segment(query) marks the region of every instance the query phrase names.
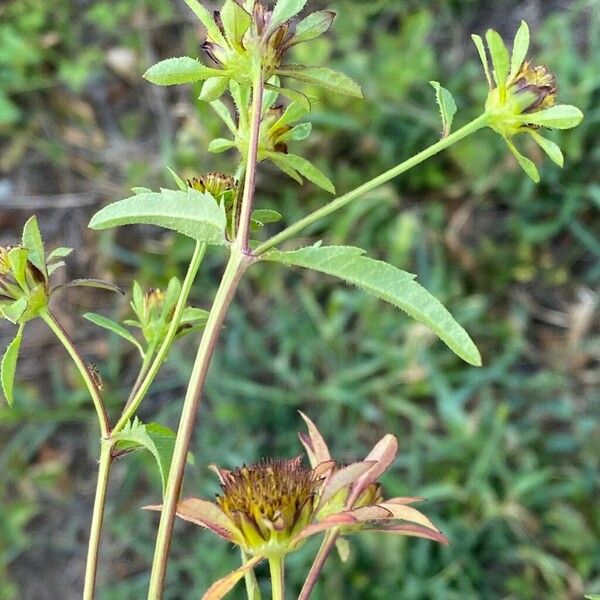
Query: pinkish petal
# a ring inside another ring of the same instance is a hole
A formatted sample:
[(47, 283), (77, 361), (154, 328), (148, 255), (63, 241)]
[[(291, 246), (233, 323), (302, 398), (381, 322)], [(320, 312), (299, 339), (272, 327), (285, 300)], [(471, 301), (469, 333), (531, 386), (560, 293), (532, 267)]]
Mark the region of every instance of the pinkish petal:
[(377, 528), (365, 529), (361, 529), (358, 531), (373, 532), (379, 532), (423, 538), (432, 540), (443, 544), (448, 545), (449, 541), (440, 531), (433, 531), (427, 528), (411, 524), (398, 524)]
[(359, 521), (348, 511), (340, 513), (332, 514), (320, 521), (312, 524), (306, 527), (301, 531), (299, 533), (293, 541), (293, 545), (297, 543), (301, 540), (326, 530), (343, 526), (356, 524)]
[(208, 469), (214, 472), (218, 477), (221, 484), (225, 484), (231, 472), (230, 470), (224, 469), (219, 468), (216, 464), (209, 464)]
[(345, 487), (348, 487), (364, 474), (370, 470), (374, 464), (373, 462), (357, 462), (342, 468), (334, 472), (327, 482), (319, 503), (318, 510), (325, 505), (327, 501), (331, 499), (336, 494)]
[[(200, 498), (188, 498), (178, 503), (176, 514), (182, 519), (208, 529), (220, 536), (228, 541), (239, 544), (241, 537), (239, 531), (235, 525), (216, 504)], [(162, 511), (162, 505), (156, 505), (154, 506), (146, 506), (144, 509)]]
[(375, 461), (374, 467), (357, 480), (353, 487), (351, 496), (349, 502), (349, 506), (357, 499), (361, 492), (378, 479), (387, 469), (392, 464), (395, 459), (398, 448), (398, 442), (396, 437), (391, 434), (386, 434), (374, 447), (364, 461)]
[(331, 456), (327, 444), (311, 419), (301, 411), (299, 411), (300, 416), (303, 418), (308, 428), (308, 436), (303, 433), (299, 433), (299, 437), (307, 452), (311, 466), (314, 467), (319, 464), (331, 460)]
[(246, 573), (264, 559), (266, 557), (259, 555), (257, 555), (237, 569), (233, 571), (223, 578), (214, 583), (203, 596), (201, 600), (219, 600), (225, 596), (237, 583)]
[(396, 497), (389, 499), (385, 500), (385, 504), (397, 504), (406, 505), (426, 500), (424, 497)]
[(320, 463), (313, 468), (313, 472), (318, 479), (330, 473), (335, 466), (335, 460), (330, 460), (325, 462)]
[(373, 505), (371, 506), (364, 506), (347, 512), (350, 514), (360, 522), (377, 521), (393, 518), (392, 512), (381, 505)]
[(394, 503), (383, 502), (378, 505), (386, 509), (392, 514), (393, 518), (412, 522), (437, 531), (437, 529), (434, 525), (423, 513), (412, 507)]

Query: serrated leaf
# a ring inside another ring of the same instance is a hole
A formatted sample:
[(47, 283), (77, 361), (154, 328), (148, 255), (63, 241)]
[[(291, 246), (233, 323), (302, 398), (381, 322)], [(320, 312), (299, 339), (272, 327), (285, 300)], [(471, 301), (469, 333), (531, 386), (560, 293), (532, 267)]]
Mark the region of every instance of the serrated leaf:
[(561, 149), (557, 144), (542, 136), (534, 130), (528, 129), (528, 132), (536, 142), (550, 158), (555, 163), (562, 168), (564, 164), (564, 158)]
[(226, 0), (224, 5), (221, 10), (220, 15), (226, 37), (230, 44), (234, 48), (243, 49), (241, 43), (244, 35), (251, 25), (251, 19), (250, 14), (243, 9), (238, 3), (233, 0)]
[(143, 358), (144, 355), (144, 351), (141, 345), (135, 337), (127, 330), (118, 323), (117, 322), (102, 315), (95, 313), (88, 312), (83, 315), (84, 318), (89, 321), (102, 328), (112, 332), (133, 344), (139, 351)]
[(481, 36), (472, 33), (471, 37), (477, 49), (484, 71), (488, 85), (490, 89), (493, 87), (492, 79), (490, 74), (488, 61), (484, 44)]
[(199, 100), (201, 100), (209, 103), (219, 99), (228, 87), (228, 80), (224, 77), (210, 77), (204, 81), (199, 97)]
[(124, 225), (137, 224), (154, 225), (173, 230), (199, 241), (215, 245), (226, 245), (227, 241), (225, 236), (226, 218), (224, 207), (219, 205), (211, 195), (189, 188), (187, 192), (167, 190), (138, 195), (111, 204), (96, 213), (90, 222), (90, 228), (100, 230)]
[(150, 82), (156, 85), (165, 86), (190, 83), (206, 79), (213, 76), (221, 76), (222, 72), (218, 70), (207, 67), (197, 60), (187, 56), (164, 59), (150, 68), (144, 73), (143, 77)]
[(413, 318), (431, 329), (459, 356), (468, 363), (479, 366), (482, 362), (478, 350), (466, 332), (453, 318), (443, 305), (424, 288), (414, 281), (414, 275), (400, 270), (390, 264), (365, 257), (364, 251), (358, 248), (339, 246), (312, 246), (289, 252), (273, 250), (262, 256), (264, 259), (315, 270), (334, 276), (359, 287), (403, 310)]
[(43, 242), (39, 228), (36, 216), (32, 216), (25, 224), (23, 229), (22, 238), (23, 246), (28, 250), (28, 259), (44, 276), (47, 281), (48, 277), (46, 267), (45, 254)]
[(529, 48), (530, 40), (530, 34), (528, 24), (522, 20), (520, 26), (516, 33), (513, 45), (509, 78), (511, 80), (517, 75), (526, 57)]
[(491, 29), (486, 32), (486, 38), (493, 66), (494, 76), (497, 86), (501, 90), (505, 90), (506, 86), (506, 80), (509, 73), (509, 53), (499, 33)]
[(273, 33), (279, 26), (299, 13), (304, 7), (307, 1), (308, 0), (277, 0), (276, 4), (273, 9), (271, 20), (269, 24), (267, 36)]
[(457, 110), (456, 104), (452, 95), (447, 89), (443, 87), (436, 81), (429, 81), (436, 93), (436, 99), (440, 112), (442, 123), (442, 137), (447, 137), (450, 133), (454, 115), (456, 114)]
[(515, 157), (521, 167), (525, 172), (535, 183), (539, 183), (540, 179), (540, 176), (536, 166), (532, 161), (520, 153), (512, 141), (507, 138), (504, 138), (511, 152)]
[(303, 93), (288, 88), (284, 88), (279, 86), (275, 86), (271, 84), (266, 84), (265, 87), (266, 89), (271, 90), (284, 97), (304, 107), (306, 113), (310, 112), (311, 108), (311, 99)]
[(5, 318), (14, 324), (16, 324), (23, 315), (26, 310), (28, 305), (26, 297), (21, 297), (10, 304), (6, 306), (2, 306), (1, 311)]
[(142, 447), (149, 451), (155, 459), (160, 473), (162, 483), (163, 493), (166, 487), (166, 481), (168, 476), (175, 440), (175, 433), (168, 428), (155, 423), (144, 425), (137, 417), (126, 426), (122, 431), (112, 434), (112, 439), (117, 443), (116, 448), (119, 450), (127, 450)]
[(63, 258), (69, 256), (73, 252), (73, 248), (63, 247), (58, 247), (49, 254), (47, 258), (48, 263), (54, 259), (59, 258)]
[[(296, 171), (318, 186), (335, 195), (335, 188), (330, 180), (312, 163), (300, 156), (292, 154), (278, 154), (280, 161)], [(270, 158), (277, 153), (269, 153)]]
[(24, 325), (20, 325), (17, 334), (7, 348), (3, 356), (0, 367), (0, 377), (4, 394), (8, 404), (12, 407), (14, 404), (14, 397), (13, 392), (15, 372), (22, 339)]
[(360, 98), (364, 97), (360, 87), (354, 80), (344, 74), (325, 67), (319, 67), (296, 65), (284, 65), (276, 71), (278, 74), (316, 85), (333, 92)]
[(293, 38), (290, 44), (293, 45), (311, 40), (320, 36), (328, 31), (335, 17), (335, 13), (331, 11), (318, 11), (311, 14), (297, 24)]
[(562, 129), (569, 129), (578, 125), (582, 120), (584, 115), (577, 107), (570, 105), (557, 105), (546, 109), (522, 115), (522, 119), (524, 123), (544, 126), (549, 128)]
[(23, 290), (27, 290), (26, 274), (26, 270), (28, 258), (28, 250), (20, 247), (14, 247), (8, 253), (8, 258), (13, 276), (19, 285)]
[(207, 149), (210, 153), (221, 153), (233, 148), (237, 146), (234, 141), (228, 140), (224, 138), (218, 138), (211, 141)]
[(216, 100), (209, 103), (213, 109), (233, 134), (237, 133), (236, 132), (236, 127), (229, 110), (220, 100)]
[(202, 23), (204, 25), (212, 39), (221, 45), (226, 46), (226, 41), (210, 12), (200, 4), (199, 0), (184, 0), (188, 6)]

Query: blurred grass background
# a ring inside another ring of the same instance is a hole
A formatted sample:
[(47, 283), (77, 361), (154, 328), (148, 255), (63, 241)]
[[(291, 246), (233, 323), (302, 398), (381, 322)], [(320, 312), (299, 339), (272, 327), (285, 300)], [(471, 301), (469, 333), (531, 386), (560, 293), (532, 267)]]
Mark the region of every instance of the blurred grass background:
[[(313, 1), (311, 8), (330, 7), (338, 13), (331, 35), (296, 52), (306, 63), (333, 64), (362, 83), (366, 97), (363, 103), (323, 94), (311, 117), (316, 134), (296, 151), (317, 160), (343, 192), (436, 141), (440, 127), (430, 79), (437, 79), (452, 91), (459, 107), (457, 126), (476, 115), (485, 98), (485, 84), (469, 35), (492, 26), (510, 38), (523, 17), (532, 26), (535, 58), (557, 74), (561, 100), (582, 107), (587, 119), (575, 131), (554, 134), (568, 157), (562, 171), (544, 160), (541, 185), (533, 186), (492, 132), (481, 133), (363, 199), (306, 234), (306, 240), (356, 245), (411, 272), (446, 304), (478, 343), (485, 361), (481, 370), (465, 366), (428, 332), (391, 307), (319, 275), (264, 265), (251, 270), (236, 299), (212, 366), (194, 448), (196, 466), (187, 468), (186, 493), (213, 494), (217, 486), (205, 467), (212, 462), (229, 467), (265, 456), (297, 454), (298, 407), (315, 418), (340, 460), (359, 459), (385, 431), (397, 434), (402, 453), (384, 483), (388, 495), (425, 495), (424, 509), (452, 540), (448, 548), (421, 540), (365, 535), (354, 538), (348, 563), (331, 557), (315, 599), (577, 599), (600, 588), (599, 424), (600, 340), (597, 287), (600, 276), (600, 5), (599, 1), (376, 0)], [(166, 164), (188, 177), (211, 170), (234, 171), (235, 156), (206, 154), (205, 147), (222, 129), (210, 110), (194, 101), (198, 89), (158, 89), (141, 80), (141, 73), (157, 59), (199, 52), (200, 28), (182, 2), (162, 0), (5, 0), (0, 7), (0, 245), (15, 240), (26, 217), (36, 211), (49, 244), (76, 246), (68, 276), (102, 276), (127, 286), (134, 277), (147, 286), (160, 286), (182, 271), (192, 250), (185, 240), (142, 227), (99, 235), (85, 229), (89, 216), (102, 205), (126, 196), (131, 186), (169, 185)], [(94, 484), (98, 436), (89, 402), (73, 369), (42, 326), (27, 331), (16, 409), (0, 408), (0, 600), (79, 598)], [(138, 508), (159, 498), (160, 486), (150, 458), (140, 454), (117, 461), (113, 473), (100, 572), (101, 600), (137, 600), (144, 596), (157, 519)], [(54, 308), (102, 373), (107, 401), (115, 415), (136, 375), (136, 353), (83, 322), (79, 315), (90, 308), (122, 318), (127, 304), (100, 291), (57, 297)], [(236, 553), (211, 535), (179, 525), (169, 572), (169, 600), (194, 598), (238, 561)], [(142, 409), (142, 418), (176, 426), (194, 348), (191, 339), (179, 344)], [(259, 205), (278, 208), (291, 222), (328, 199), (309, 184), (301, 188), (267, 166), (261, 169)], [(225, 258), (213, 251), (192, 294), (198, 305), (209, 306)], [(318, 542), (313, 541), (290, 559), (289, 591), (294, 598)], [(4, 347), (13, 331), (2, 324), (0, 339)]]

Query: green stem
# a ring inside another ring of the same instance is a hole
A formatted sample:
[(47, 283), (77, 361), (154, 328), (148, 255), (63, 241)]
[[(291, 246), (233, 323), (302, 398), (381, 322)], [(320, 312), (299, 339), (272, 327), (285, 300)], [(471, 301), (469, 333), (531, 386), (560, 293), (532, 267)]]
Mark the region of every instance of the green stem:
[(272, 591), (272, 600), (285, 600), (285, 582), (284, 561), (283, 557), (278, 557), (276, 558), (270, 558), (269, 563)]
[(320, 548), (313, 562), (299, 596), (298, 595), (298, 600), (308, 600), (313, 590), (317, 580), (339, 534), (337, 529), (332, 529), (327, 532), (323, 540)]
[(342, 208), (355, 199), (373, 190), (431, 157), (487, 125), (488, 119), (487, 114), (483, 114), (469, 123), (448, 136), (440, 140), (428, 148), (376, 177), (334, 200), (325, 206), (306, 216), (266, 241), (255, 249), (254, 254), (259, 255), (293, 237), (302, 230), (323, 218)]
[(86, 563), (85, 578), (83, 600), (93, 600), (94, 596), (99, 551), (100, 545), (102, 525), (104, 517), (105, 504), (112, 458), (112, 443), (108, 440), (102, 440), (99, 464), (98, 477), (94, 503)]
[(124, 427), (135, 414), (164, 361), (166, 357), (177, 332), (183, 312), (186, 306), (191, 288), (207, 249), (206, 243), (197, 242), (182, 287), (169, 328), (152, 364), (138, 388), (135, 394), (128, 402), (122, 415), (114, 428), (115, 432), (121, 431)]
[(249, 259), (233, 246), (232, 252), (216, 295), (202, 337), (193, 368), (184, 402), (167, 483), (156, 543), (148, 596), (149, 600), (161, 600), (163, 592), (168, 558), (176, 509), (192, 434), (209, 365), (228, 308), (232, 300), (242, 274), (250, 263)]
[[(247, 597), (248, 600), (261, 600), (261, 595), (254, 569), (249, 569), (251, 570), (247, 571), (244, 577)], [(249, 561), (249, 556), (242, 548), (241, 550), (242, 564), (244, 565)]]
[(61, 342), (73, 360), (82, 377), (89, 392), (96, 410), (102, 438), (107, 438), (110, 433), (110, 425), (106, 409), (97, 384), (86, 362), (79, 352), (71, 338), (62, 326), (47, 309), (40, 313), (40, 316), (50, 328)]
[(125, 405), (125, 410), (129, 407), (146, 377), (155, 357), (156, 345), (152, 343), (146, 350), (140, 370), (131, 390), (127, 401)]

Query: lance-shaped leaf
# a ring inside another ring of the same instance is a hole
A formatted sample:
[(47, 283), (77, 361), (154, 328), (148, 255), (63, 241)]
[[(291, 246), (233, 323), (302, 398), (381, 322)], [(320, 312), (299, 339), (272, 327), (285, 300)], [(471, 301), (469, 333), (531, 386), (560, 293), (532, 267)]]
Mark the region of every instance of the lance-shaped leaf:
[(226, 46), (226, 41), (222, 34), (220, 29), (213, 18), (210, 12), (197, 0), (184, 0), (189, 7), (203, 24), (212, 39), (221, 45)]
[(278, 74), (316, 85), (333, 92), (360, 98), (364, 97), (359, 84), (346, 75), (325, 67), (304, 66), (292, 64), (283, 66), (277, 70)]
[(561, 149), (557, 144), (542, 136), (537, 131), (530, 129), (526, 130), (536, 142), (544, 151), (559, 167), (563, 167), (564, 163), (564, 158)]
[(127, 199), (116, 202), (107, 206), (94, 215), (89, 225), (93, 229), (101, 230), (123, 225), (138, 224), (154, 225), (173, 230), (207, 244), (226, 245), (227, 241), (225, 236), (226, 218), (224, 207), (219, 205), (211, 195), (189, 188), (187, 192), (166, 190), (144, 194), (139, 194)]
[(78, 287), (88, 287), (110, 291), (124, 295), (123, 290), (113, 283), (98, 279), (90, 278), (86, 278), (82, 279), (78, 279), (72, 280), (64, 284), (61, 284), (53, 288), (52, 292), (65, 288)]
[(503, 92), (506, 88), (506, 80), (509, 73), (509, 53), (499, 33), (491, 29), (486, 32), (486, 38), (492, 62), (494, 78), (498, 88)]
[(232, 47), (236, 48), (243, 49), (242, 39), (251, 24), (251, 19), (250, 14), (243, 9), (235, 0), (227, 0), (220, 12), (221, 19), (226, 36)]
[(481, 357), (475, 345), (466, 332), (436, 298), (414, 281), (414, 275), (400, 270), (390, 264), (363, 256), (364, 251), (358, 248), (339, 246), (312, 246), (289, 252), (274, 250), (264, 254), (263, 259), (316, 270), (340, 278), (369, 292), (403, 310), (416, 320), (432, 329), (455, 353), (468, 363), (478, 366), (481, 364)]
[(89, 321), (102, 328), (112, 332), (126, 340), (135, 346), (143, 357), (144, 355), (144, 351), (141, 345), (135, 337), (127, 330), (117, 322), (102, 315), (90, 312), (84, 314), (83, 317)]
[(160, 473), (162, 483), (163, 491), (164, 492), (171, 462), (175, 441), (175, 435), (173, 431), (168, 428), (155, 423), (145, 425), (136, 417), (133, 421), (126, 425), (124, 429), (111, 435), (112, 439), (117, 442), (116, 447), (117, 450), (130, 450), (138, 447), (142, 447), (149, 451), (155, 459)]
[(24, 326), (20, 325), (17, 334), (7, 348), (3, 356), (0, 367), (0, 377), (3, 391), (8, 404), (13, 407), (14, 401), (14, 396), (13, 392), (14, 380), (19, 352), (22, 340), (23, 330)]
[(150, 68), (142, 75), (145, 79), (154, 84), (163, 86), (190, 83), (206, 79), (210, 77), (224, 75), (221, 71), (207, 67), (197, 60), (187, 56), (164, 59)]
[(16, 324), (23, 315), (27, 309), (28, 304), (26, 296), (22, 296), (10, 304), (6, 305), (2, 305), (0, 309), (4, 317), (14, 324)]
[(36, 217), (32, 216), (25, 224), (22, 235), (23, 246), (28, 250), (28, 259), (44, 276), (47, 281), (48, 276), (46, 266), (45, 254), (43, 242)]
[(335, 13), (331, 11), (318, 11), (311, 14), (302, 20), (297, 24), (291, 44), (296, 44), (305, 42), (318, 37), (327, 32), (331, 25), (335, 17)]
[(583, 114), (581, 110), (574, 106), (570, 105), (557, 105), (549, 108), (522, 115), (522, 120), (528, 124), (537, 125), (558, 129), (569, 129), (577, 126), (583, 120)]
[(297, 155), (271, 152), (266, 154), (272, 161), (294, 179), (298, 179), (292, 174), (296, 172), (320, 187), (333, 194), (335, 193), (335, 188), (330, 180), (313, 164), (309, 161)]
[(457, 108), (456, 104), (452, 95), (447, 89), (443, 87), (436, 81), (429, 81), (436, 93), (436, 99), (440, 112), (442, 123), (442, 137), (447, 137), (450, 133), (454, 115), (456, 114)]
[(278, 0), (273, 10), (269, 27), (267, 32), (267, 36), (274, 32), (276, 29), (286, 21), (292, 18), (302, 10), (307, 1), (308, 0)]
[(487, 82), (490, 89), (494, 86), (491, 78), (487, 56), (484, 43), (480, 35), (472, 34), (472, 39), (476, 47), (481, 61), (483, 66)]
[(528, 25), (525, 21), (521, 21), (521, 23), (514, 40), (511, 59), (511, 65), (509, 77), (511, 81), (518, 73), (526, 57), (529, 48), (530, 40), (530, 34)]
[(512, 141), (508, 138), (504, 138), (507, 145), (509, 149), (515, 157), (521, 167), (525, 172), (535, 183), (539, 183), (540, 179), (540, 176), (536, 166), (530, 159), (526, 157), (520, 152)]

